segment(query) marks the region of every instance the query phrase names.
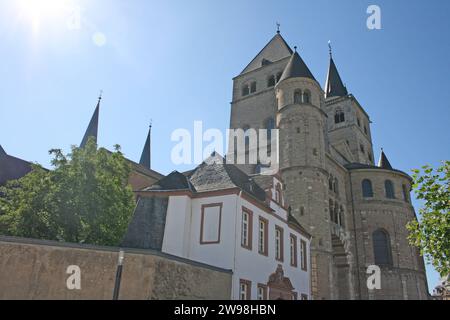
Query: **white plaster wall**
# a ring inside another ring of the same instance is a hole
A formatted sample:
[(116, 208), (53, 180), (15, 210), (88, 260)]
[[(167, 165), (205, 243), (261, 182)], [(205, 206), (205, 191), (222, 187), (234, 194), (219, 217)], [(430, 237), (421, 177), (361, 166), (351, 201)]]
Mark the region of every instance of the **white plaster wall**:
[[(239, 199), (240, 204), (253, 211), (253, 243), (251, 251), (242, 247), (241, 244), (240, 232), (241, 228), (240, 223), (241, 212), (238, 212), (237, 226), (238, 233), (235, 244), (236, 250), (236, 265), (233, 273), (232, 294), (232, 299), (239, 299), (239, 280), (244, 279), (252, 282), (251, 296), (252, 300), (257, 298), (257, 283), (265, 284), (269, 281), (269, 276), (276, 271), (278, 265), (281, 264), (284, 271), (284, 276), (289, 278), (297, 293), (299, 299), (301, 294), (306, 294), (310, 296), (309, 240), (293, 229), (288, 226), (286, 222), (271, 214), (267, 213), (248, 202), (243, 199)], [(259, 215), (268, 220), (268, 256), (263, 255), (258, 253), (258, 227)], [(275, 225), (283, 228), (284, 246), (284, 261), (280, 262), (275, 259)], [(306, 272), (300, 269), (300, 239), (307, 241), (308, 270)], [(290, 266), (290, 235), (292, 232), (297, 238), (297, 267)]]
[[(303, 294), (310, 296), (310, 269), (309, 240), (295, 230), (288, 226), (285, 219), (287, 213), (276, 205), (277, 213), (269, 214), (236, 194), (192, 199), (186, 196), (171, 196), (169, 202), (163, 246), (164, 252), (226, 269), (233, 269), (232, 299), (239, 299), (239, 280), (244, 279), (252, 282), (251, 294), (252, 300), (257, 298), (257, 283), (267, 284), (270, 275), (276, 271), (278, 265), (282, 264), (285, 276), (289, 277), (299, 297)], [(214, 244), (200, 244), (201, 220), (202, 204), (222, 203), (220, 243)], [(241, 247), (241, 223), (242, 205), (253, 212), (252, 251)], [(269, 221), (268, 230), (268, 257), (258, 253), (258, 224), (260, 215)], [(275, 225), (282, 227), (284, 231), (284, 262), (275, 260)], [(300, 269), (300, 239), (307, 241), (308, 270), (306, 272)], [(297, 267), (290, 267), (290, 233), (297, 237)]]

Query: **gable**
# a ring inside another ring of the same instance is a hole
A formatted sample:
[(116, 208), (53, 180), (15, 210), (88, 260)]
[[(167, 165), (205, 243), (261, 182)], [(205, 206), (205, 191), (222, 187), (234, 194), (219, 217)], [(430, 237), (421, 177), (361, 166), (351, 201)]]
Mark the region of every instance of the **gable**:
[[(334, 147), (335, 151), (337, 151), (341, 157), (342, 157), (349, 163), (350, 163), (354, 162), (354, 158), (352, 153), (349, 147), (344, 141), (341, 141), (332, 145)], [(344, 164), (346, 163), (341, 163)]]
[(288, 45), (281, 35), (277, 33), (268, 43), (244, 69), (241, 74), (258, 69), (263, 65), (263, 60), (267, 63), (274, 62), (290, 56), (292, 53), (292, 49)]

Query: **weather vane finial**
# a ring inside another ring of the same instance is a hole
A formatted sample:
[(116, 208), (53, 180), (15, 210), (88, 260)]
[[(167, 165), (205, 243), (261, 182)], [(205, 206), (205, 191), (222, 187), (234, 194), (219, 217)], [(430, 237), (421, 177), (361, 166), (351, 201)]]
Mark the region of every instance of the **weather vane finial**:
[(150, 120), (149, 127), (152, 128), (152, 122), (153, 122), (151, 118)]
[(280, 32), (280, 26), (281, 26), (279, 22), (276, 22), (277, 30), (278, 35)]
[(100, 90), (99, 96), (98, 98), (99, 102), (102, 98), (103, 90)]
[(331, 40), (329, 40), (328, 43), (329, 53), (331, 59), (332, 56), (332, 51)]

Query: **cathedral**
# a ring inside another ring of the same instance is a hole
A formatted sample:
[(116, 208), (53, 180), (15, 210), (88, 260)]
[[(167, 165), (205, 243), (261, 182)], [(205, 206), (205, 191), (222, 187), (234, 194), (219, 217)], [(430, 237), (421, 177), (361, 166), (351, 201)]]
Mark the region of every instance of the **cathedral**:
[[(417, 217), (410, 198), (412, 179), (407, 173), (393, 168), (383, 150), (375, 165), (369, 115), (353, 94), (349, 93), (340, 76), (330, 50), (329, 67), (324, 88), (316, 79), (296, 49), (292, 50), (278, 31), (266, 45), (233, 80), (230, 129), (278, 130), (278, 171), (268, 176), (261, 163), (230, 164), (214, 152), (210, 158), (192, 170), (181, 173), (175, 171), (165, 177), (151, 168), (151, 139), (150, 128), (139, 163), (127, 159), (132, 168), (129, 181), (136, 195), (137, 205), (121, 247), (154, 250), (232, 271), (231, 299), (306, 299), (323, 300), (398, 299), (429, 299), (424, 263), (418, 249), (408, 244), (406, 224)], [(0, 186), (31, 171), (31, 163), (11, 156), (0, 145)], [(80, 146), (84, 146), (89, 137), (97, 138), (100, 98)], [(368, 281), (374, 271), (380, 275), (379, 287), (373, 288)], [(229, 146), (228, 155), (233, 154), (235, 142)]]
[[(275, 35), (233, 81), (230, 129), (279, 129), (279, 174), (284, 183), (284, 191), (292, 216), (312, 235), (311, 248), (311, 294), (313, 299), (428, 299), (428, 292), (424, 263), (418, 249), (408, 244), (406, 224), (417, 217), (410, 198), (412, 178), (406, 173), (392, 167), (385, 153), (381, 151), (379, 162), (375, 164), (369, 116), (353, 94), (349, 93), (340, 76), (330, 50), (329, 67), (324, 88), (316, 79), (296, 49), (292, 50), (278, 31)], [(381, 288), (368, 289), (368, 266), (377, 265), (381, 272)], [(260, 173), (260, 164), (240, 164), (241, 169), (250, 175)]]

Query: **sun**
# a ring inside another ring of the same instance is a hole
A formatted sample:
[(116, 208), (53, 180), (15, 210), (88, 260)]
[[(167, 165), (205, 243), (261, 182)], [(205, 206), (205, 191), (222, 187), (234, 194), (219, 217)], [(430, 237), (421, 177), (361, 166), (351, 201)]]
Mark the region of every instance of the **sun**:
[(38, 31), (41, 24), (46, 21), (57, 18), (61, 18), (67, 11), (68, 5), (69, 0), (17, 0), (18, 8), (21, 16), (32, 24), (34, 31)]

